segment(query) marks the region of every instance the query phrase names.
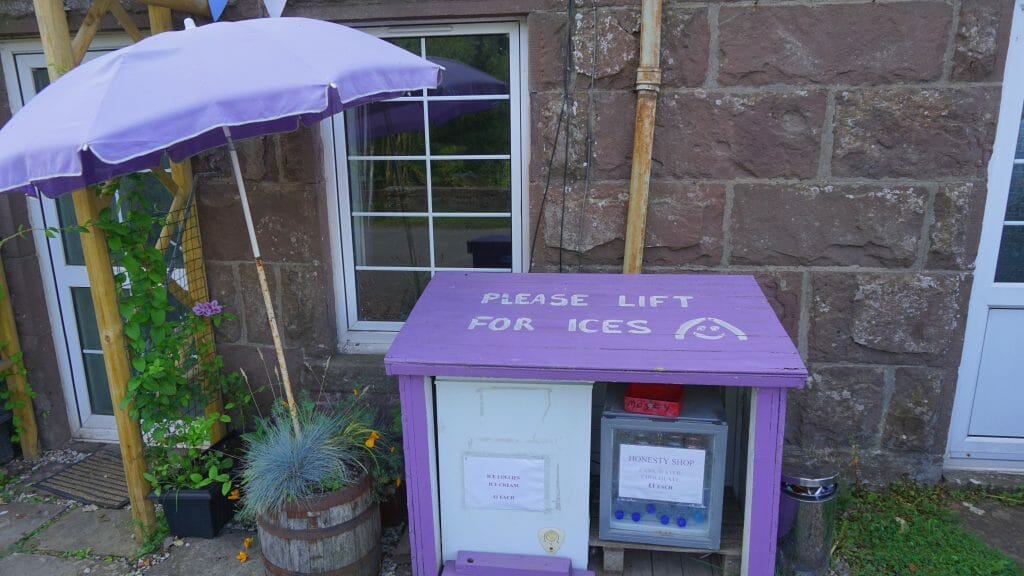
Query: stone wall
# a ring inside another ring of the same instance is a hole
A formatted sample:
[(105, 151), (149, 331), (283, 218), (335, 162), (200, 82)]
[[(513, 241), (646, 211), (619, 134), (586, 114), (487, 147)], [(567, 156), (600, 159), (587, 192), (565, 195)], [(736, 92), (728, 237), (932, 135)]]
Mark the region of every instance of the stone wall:
[[(791, 394), (786, 451), (829, 457), (868, 480), (887, 480), (902, 474), (931, 481), (940, 473), (985, 194), (985, 169), (993, 139), (1013, 0), (927, 0), (860, 2), (854, 0), (677, 2), (665, 0), (662, 47), (663, 87), (659, 98), (645, 272), (754, 273), (813, 372), (806, 389)], [(532, 248), (533, 270), (615, 272), (621, 267), (635, 96), (632, 90), (639, 49), (639, 2), (620, 0), (580, 1), (575, 8), (569, 84), (564, 84), (567, 3), (559, 0), (290, 1), (286, 13), (356, 24), (489, 17), (522, 17), (528, 32), (531, 226), (539, 226), (537, 245)], [(315, 130), (305, 128), (294, 134), (243, 143), (241, 152), (294, 378), (313, 392), (340, 393), (371, 382), (383, 403), (394, 402), (394, 383), (384, 375), (380, 357), (337, 353), (332, 274), (339, 273), (330, 257), (322, 148)], [(273, 360), (238, 200), (223, 151), (196, 161), (204, 244), (213, 295), (242, 314), (217, 332), (220, 348), (229, 361), (262, 382)], [(258, 0), (239, 0), (228, 7), (228, 19), (260, 16)], [(556, 139), (558, 115), (568, 93), (569, 151), (565, 154), (566, 124)], [(24, 17), (0, 22), (0, 33), (23, 33)]]
[[(1012, 1), (965, 0), (952, 2), (780, 2), (666, 3), (662, 57), (665, 81), (659, 98), (645, 264), (645, 272), (754, 273), (811, 369), (807, 388), (790, 395), (786, 452), (828, 458), (865, 480), (887, 480), (903, 475), (934, 481), (941, 470), (985, 195), (985, 170), (993, 142)], [(556, 151), (535, 269), (618, 272), (623, 246), (634, 96), (629, 90), (638, 52), (638, 11), (625, 2), (597, 8), (597, 64), (594, 60), (593, 10), (581, 8), (575, 31), (575, 84), (568, 184), (561, 182), (563, 151)], [(566, 18), (562, 11), (530, 15), (531, 64), (540, 52), (558, 56), (531, 71), (533, 164), (530, 172), (533, 203), (545, 194), (546, 170), (563, 88), (559, 70)], [(590, 186), (586, 189), (587, 122), (592, 124)]]

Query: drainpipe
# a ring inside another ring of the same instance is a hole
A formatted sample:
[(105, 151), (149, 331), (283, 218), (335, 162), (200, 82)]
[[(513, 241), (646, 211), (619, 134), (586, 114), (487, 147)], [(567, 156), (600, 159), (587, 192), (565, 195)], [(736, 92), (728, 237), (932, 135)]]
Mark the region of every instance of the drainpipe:
[(646, 223), (657, 97), (661, 81), (660, 52), (662, 9), (662, 0), (642, 0), (641, 52), (636, 81), (637, 101), (625, 243), (623, 273), (641, 273)]

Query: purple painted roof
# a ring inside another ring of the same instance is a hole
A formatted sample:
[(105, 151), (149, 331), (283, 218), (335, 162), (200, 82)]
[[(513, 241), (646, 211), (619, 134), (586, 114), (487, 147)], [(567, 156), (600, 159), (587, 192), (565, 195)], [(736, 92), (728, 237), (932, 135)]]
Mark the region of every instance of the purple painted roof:
[(390, 374), (591, 380), (801, 387), (807, 372), (795, 348), (752, 276), (686, 275), (438, 273), (428, 285), (384, 360)]

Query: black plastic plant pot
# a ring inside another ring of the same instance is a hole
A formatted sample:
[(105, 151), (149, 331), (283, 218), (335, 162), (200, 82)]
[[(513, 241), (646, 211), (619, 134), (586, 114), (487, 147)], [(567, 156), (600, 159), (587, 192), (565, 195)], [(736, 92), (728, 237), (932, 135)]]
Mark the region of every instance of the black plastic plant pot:
[(158, 496), (153, 493), (148, 494), (148, 498), (161, 504), (171, 533), (180, 537), (214, 538), (228, 521), (233, 517), (234, 511), (233, 503), (220, 493), (220, 484), (205, 490), (181, 490), (165, 492)]

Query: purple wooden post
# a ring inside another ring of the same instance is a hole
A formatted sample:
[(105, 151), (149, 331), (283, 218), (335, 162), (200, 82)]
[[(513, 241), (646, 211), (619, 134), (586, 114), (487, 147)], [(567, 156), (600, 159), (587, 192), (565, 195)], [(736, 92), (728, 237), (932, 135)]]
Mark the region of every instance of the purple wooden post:
[(778, 520), (778, 509), (781, 487), (780, 480), (785, 423), (786, 393), (785, 388), (755, 388), (756, 416), (754, 442), (750, 448), (753, 452), (752, 488), (747, 515), (749, 524), (747, 541), (744, 548), (744, 569), (742, 573), (748, 576), (772, 576), (775, 572), (775, 561)]
[(435, 515), (432, 483), (431, 450), (430, 444), (433, 440), (433, 431), (428, 418), (428, 409), (432, 408), (432, 402), (428, 402), (424, 377), (403, 375), (398, 378), (402, 410), (403, 442), (409, 522), (408, 526), (413, 576), (437, 576), (440, 564), (437, 552), (439, 535), (435, 533)]

